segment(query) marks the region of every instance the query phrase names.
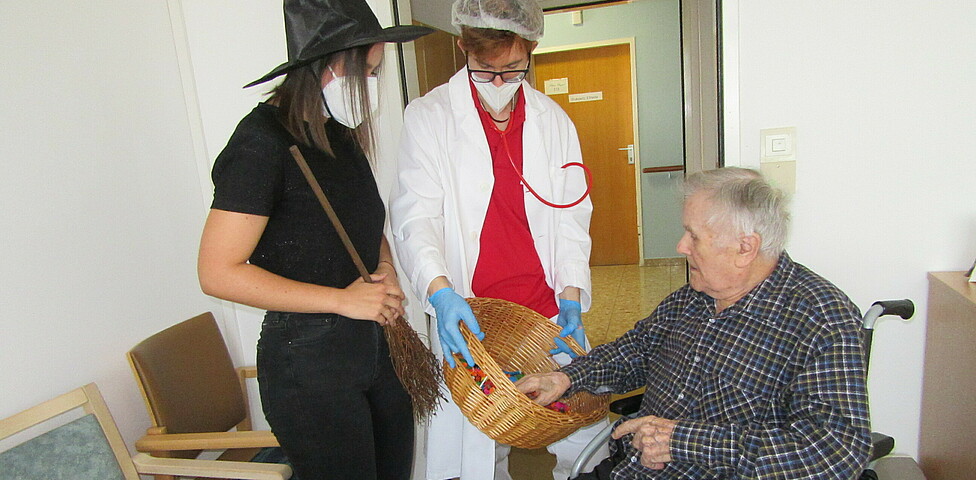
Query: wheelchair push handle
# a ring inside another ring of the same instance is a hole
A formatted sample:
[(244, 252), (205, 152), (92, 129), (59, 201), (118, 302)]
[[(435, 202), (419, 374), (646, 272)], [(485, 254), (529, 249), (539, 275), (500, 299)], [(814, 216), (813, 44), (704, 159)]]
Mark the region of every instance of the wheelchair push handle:
[(907, 320), (913, 316), (915, 309), (914, 303), (909, 299), (903, 299), (899, 300), (883, 300), (874, 302), (865, 314), (863, 318), (863, 327), (867, 330), (873, 330), (875, 324), (878, 318), (889, 315), (896, 315), (905, 320)]
[(907, 320), (913, 316), (915, 309), (914, 303), (908, 299), (903, 299), (901, 300), (884, 300), (875, 302), (875, 305), (880, 305), (884, 309), (880, 316), (891, 315), (898, 315), (903, 319)]

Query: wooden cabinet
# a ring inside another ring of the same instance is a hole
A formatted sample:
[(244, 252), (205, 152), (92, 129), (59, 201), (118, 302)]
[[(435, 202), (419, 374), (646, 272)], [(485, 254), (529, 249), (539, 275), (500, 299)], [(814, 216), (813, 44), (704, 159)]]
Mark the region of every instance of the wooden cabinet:
[(928, 275), (929, 289), (920, 437), (919, 463), (928, 480), (975, 478), (976, 472), (976, 284), (968, 282), (962, 272), (935, 272)]

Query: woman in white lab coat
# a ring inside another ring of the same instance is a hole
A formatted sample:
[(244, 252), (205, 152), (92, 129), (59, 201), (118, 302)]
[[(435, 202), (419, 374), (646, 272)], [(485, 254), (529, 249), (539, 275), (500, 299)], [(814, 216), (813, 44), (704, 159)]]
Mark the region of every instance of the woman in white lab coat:
[[(583, 346), (586, 341), (579, 314), (591, 305), (589, 220), (592, 212), (576, 129), (560, 106), (524, 81), (532, 51), (542, 32), (542, 11), (534, 1), (516, 0), (491, 1), (455, 0), (451, 20), (461, 33), (458, 45), (465, 53), (468, 64), (445, 84), (411, 103), (406, 110), (398, 166), (398, 183), (391, 200), (390, 212), (396, 249), (407, 278), (435, 320), (432, 343), (436, 353), (455, 366), (454, 353), (463, 356), (469, 365), (474, 363), (458, 329), (461, 320), (477, 335), (481, 331), (463, 298), (477, 296), (503, 298), (530, 307), (564, 326), (560, 336), (572, 335)], [(443, 402), (430, 423), (427, 438), (427, 479), (432, 480), (459, 477), (463, 480), (508, 480), (507, 446), (497, 444), (470, 424), (453, 402)], [(557, 457), (554, 479), (566, 478), (578, 453), (600, 427), (598, 423), (548, 447)], [(553, 339), (558, 361), (569, 362), (558, 339)]]

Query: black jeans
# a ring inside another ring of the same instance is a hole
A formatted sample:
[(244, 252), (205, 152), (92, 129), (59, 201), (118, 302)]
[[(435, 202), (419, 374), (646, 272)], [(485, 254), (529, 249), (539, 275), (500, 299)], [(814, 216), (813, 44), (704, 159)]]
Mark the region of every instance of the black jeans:
[(365, 480), (409, 479), (412, 466), (414, 435), (411, 401), (395, 374), (382, 328), (376, 322), (354, 320), (331, 314), (307, 314), (268, 312), (264, 320), (257, 350), (258, 379), (263, 409), (269, 423), (300, 480), (350, 479)]

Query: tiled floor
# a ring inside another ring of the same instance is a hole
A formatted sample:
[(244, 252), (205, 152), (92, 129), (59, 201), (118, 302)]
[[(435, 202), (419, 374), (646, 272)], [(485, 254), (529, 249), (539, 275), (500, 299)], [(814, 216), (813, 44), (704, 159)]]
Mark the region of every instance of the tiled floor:
[[(636, 322), (648, 316), (659, 303), (670, 293), (686, 283), (686, 271), (684, 259), (655, 266), (642, 267), (634, 265), (592, 267), (591, 272), (594, 299), (590, 311), (583, 314), (583, 322), (592, 345), (598, 345), (613, 340), (632, 328)], [(555, 458), (544, 449), (528, 450), (513, 448), (510, 457), (510, 472), (514, 480), (547, 480), (552, 478), (551, 470), (555, 464)]]
[(591, 272), (593, 291), (593, 299), (590, 311), (583, 314), (583, 322), (592, 345), (598, 345), (615, 339), (632, 328), (635, 322), (648, 316), (665, 297), (685, 283), (685, 265), (683, 260), (667, 265), (642, 267), (631, 265), (592, 267)]

